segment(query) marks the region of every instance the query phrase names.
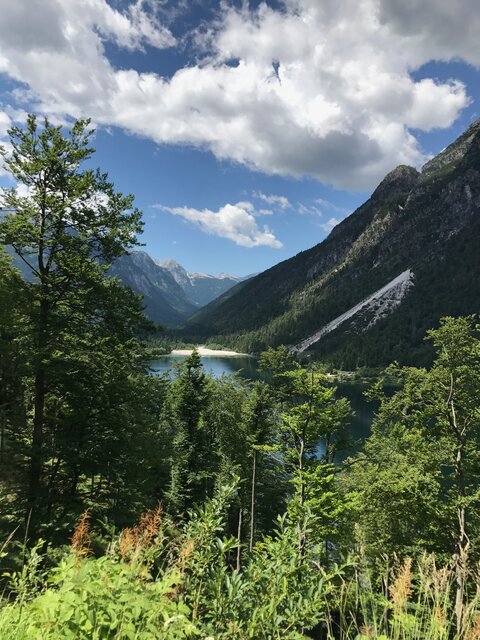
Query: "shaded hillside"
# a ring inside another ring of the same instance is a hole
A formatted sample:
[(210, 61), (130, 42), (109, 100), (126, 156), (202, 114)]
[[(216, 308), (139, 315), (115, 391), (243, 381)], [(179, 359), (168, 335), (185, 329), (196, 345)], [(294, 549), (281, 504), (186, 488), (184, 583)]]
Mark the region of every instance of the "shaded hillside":
[(127, 255), (123, 256), (116, 260), (110, 269), (111, 274), (119, 276), (123, 283), (129, 286), (137, 293), (144, 297), (145, 311), (147, 316), (154, 322), (171, 327), (180, 324), (193, 313), (195, 307), (187, 298), (183, 290), (178, 284), (168, 270), (161, 267), (144, 251), (135, 251)]
[(413, 167), (401, 166), (386, 176), (368, 201), (336, 227), (322, 243), (270, 269), (230, 292), (199, 312), (188, 322), (187, 329), (191, 335), (214, 337), (243, 350), (258, 351), (268, 345), (284, 343), (294, 345), (314, 334), (408, 269), (413, 271), (413, 284), (398, 305), (372, 323), (374, 311), (364, 310), (313, 344), (309, 349), (317, 356), (347, 367), (368, 364), (382, 364), (394, 358), (404, 361), (428, 359), (422, 340), (426, 328), (436, 324), (441, 315), (475, 313), (480, 309), (479, 211), (480, 207), (480, 121), (476, 121), (459, 139), (426, 165), (420, 174)]

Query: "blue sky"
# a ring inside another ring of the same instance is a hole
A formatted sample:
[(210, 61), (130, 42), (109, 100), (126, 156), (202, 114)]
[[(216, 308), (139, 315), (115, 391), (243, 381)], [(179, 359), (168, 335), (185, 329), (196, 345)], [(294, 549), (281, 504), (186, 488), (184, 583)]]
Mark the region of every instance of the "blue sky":
[[(386, 173), (400, 163), (419, 166), (457, 137), (480, 113), (480, 19), (475, 0), (412, 0), (407, 3), (388, 0), (295, 0), (268, 2), (109, 0), (0, 0), (0, 141), (8, 144), (7, 127), (24, 121), (26, 112), (37, 112), (65, 125), (74, 118), (91, 116), (97, 128), (95, 164), (108, 171), (118, 190), (135, 193), (137, 205), (144, 211), (146, 249), (156, 258), (174, 257), (191, 271), (226, 272), (242, 275), (260, 271), (321, 241), (333, 226), (363, 202)], [(8, 175), (0, 171), (0, 185), (11, 185)]]

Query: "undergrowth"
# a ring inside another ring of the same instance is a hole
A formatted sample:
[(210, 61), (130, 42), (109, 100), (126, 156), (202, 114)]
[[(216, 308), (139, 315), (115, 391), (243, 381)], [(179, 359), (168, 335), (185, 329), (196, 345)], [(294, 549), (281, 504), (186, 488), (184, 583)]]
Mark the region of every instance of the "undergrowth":
[(93, 555), (92, 530), (87, 512), (81, 517), (73, 535), (70, 548), (53, 568), (47, 569), (41, 541), (26, 553), (22, 569), (7, 576), (9, 588), (5, 590), (0, 613), (0, 639), (5, 640), (168, 640), (201, 638), (205, 640), (296, 639), (306, 637), (346, 640), (475, 640), (480, 638), (480, 579), (475, 571), (470, 571), (470, 590), (464, 606), (462, 628), (456, 631), (453, 621), (454, 573), (449, 567), (438, 567), (433, 556), (391, 562), (384, 558), (383, 569), (367, 567), (361, 557), (326, 569), (318, 562), (321, 555), (313, 541), (299, 549), (299, 534), (308, 541), (311, 521), (308, 512), (302, 526), (288, 514), (278, 520), (276, 534), (262, 538), (249, 555), (243, 545), (238, 555), (238, 539), (224, 535), (226, 507), (236, 491), (233, 484), (190, 515), (185, 525), (176, 525), (159, 507), (144, 514), (136, 526), (124, 530), (107, 544), (102, 554)]

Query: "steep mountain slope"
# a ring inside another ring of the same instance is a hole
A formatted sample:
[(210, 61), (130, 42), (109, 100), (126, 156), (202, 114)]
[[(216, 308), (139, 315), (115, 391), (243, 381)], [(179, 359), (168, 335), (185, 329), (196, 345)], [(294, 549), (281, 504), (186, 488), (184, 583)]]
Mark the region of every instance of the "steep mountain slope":
[[(195, 311), (223, 293), (243, 279), (222, 274), (216, 277), (203, 274), (189, 273), (179, 264), (173, 261), (156, 261), (144, 251), (134, 251), (116, 260), (110, 269), (110, 273), (117, 276), (137, 293), (144, 297), (145, 313), (153, 322), (170, 327), (175, 327), (184, 323)], [(25, 263), (15, 252), (12, 247), (5, 247), (11, 257), (13, 264), (28, 281), (32, 276), (32, 272)], [(0, 219), (12, 210), (0, 208)]]
[[(480, 119), (456, 141), (426, 165), (420, 173), (411, 167), (401, 166), (387, 175), (368, 201), (336, 227), (322, 243), (238, 286), (197, 313), (188, 323), (187, 330), (193, 336), (211, 336), (245, 350), (257, 351), (272, 343), (296, 345), (316, 334), (322, 334), (308, 346), (317, 356), (347, 367), (366, 364), (383, 364), (393, 359), (421, 362), (429, 357), (422, 339), (426, 329), (435, 324), (442, 315), (473, 313), (480, 311), (480, 141)], [(407, 271), (411, 272), (411, 284), (394, 305), (380, 298), (367, 305), (359, 304)], [(359, 305), (354, 313), (330, 330), (322, 333), (321, 329)]]
[[(110, 269), (110, 273), (119, 277), (123, 283), (129, 286), (137, 293), (144, 297), (145, 313), (153, 322), (170, 327), (174, 327), (184, 323), (187, 318), (198, 308), (188, 300), (183, 290), (174, 279), (169, 271), (158, 266), (155, 262), (145, 251), (135, 251), (117, 259)], [(31, 270), (12, 248), (7, 246), (5, 249), (12, 259), (12, 263), (22, 274), (27, 281), (33, 277)], [(0, 209), (0, 218), (8, 211)]]
[(198, 307), (202, 307), (218, 297), (240, 282), (252, 276), (240, 277), (232, 276), (228, 274), (220, 274), (217, 276), (201, 273), (187, 272), (184, 267), (174, 260), (169, 259), (167, 260), (157, 260), (156, 263), (161, 267), (168, 270), (183, 290), (189, 301)]
[(188, 300), (184, 292), (168, 270), (161, 267), (144, 251), (135, 251), (116, 260), (109, 271), (120, 278), (122, 282), (129, 286), (137, 293), (143, 295), (146, 315), (156, 323), (172, 327), (182, 323), (195, 310), (195, 306)]

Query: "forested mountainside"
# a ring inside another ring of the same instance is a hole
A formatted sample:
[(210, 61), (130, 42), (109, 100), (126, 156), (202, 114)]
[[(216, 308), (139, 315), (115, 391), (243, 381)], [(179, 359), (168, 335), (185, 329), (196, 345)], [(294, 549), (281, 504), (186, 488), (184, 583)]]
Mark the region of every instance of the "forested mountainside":
[(122, 282), (130, 287), (137, 293), (143, 296), (146, 315), (154, 322), (170, 327), (175, 326), (185, 321), (195, 310), (195, 305), (189, 301), (185, 293), (168, 270), (160, 266), (145, 251), (134, 251), (121, 257), (114, 262), (110, 270), (111, 274), (119, 276)]
[(209, 303), (224, 293), (237, 284), (251, 277), (251, 276), (240, 277), (222, 273), (217, 276), (205, 273), (189, 272), (180, 264), (171, 258), (166, 260), (155, 260), (156, 264), (169, 271), (175, 280), (181, 287), (189, 301), (198, 307), (202, 307)]
[[(306, 349), (317, 357), (347, 368), (365, 365), (384, 364), (392, 360), (421, 363), (431, 358), (423, 339), (427, 328), (438, 324), (440, 316), (477, 313), (480, 305), (480, 119), (452, 144), (425, 165), (421, 172), (409, 166), (399, 166), (385, 177), (368, 201), (337, 226), (323, 242), (239, 285), (194, 315), (185, 329), (192, 338), (208, 336), (246, 351), (257, 352), (270, 345), (286, 344), (297, 347), (314, 334), (321, 336)], [(409, 282), (400, 293), (390, 290), (386, 298), (376, 294), (408, 270)], [(334, 321), (345, 314), (349, 316), (338, 324)], [(371, 296), (370, 304), (362, 304)], [(329, 331), (322, 331), (330, 323)]]

